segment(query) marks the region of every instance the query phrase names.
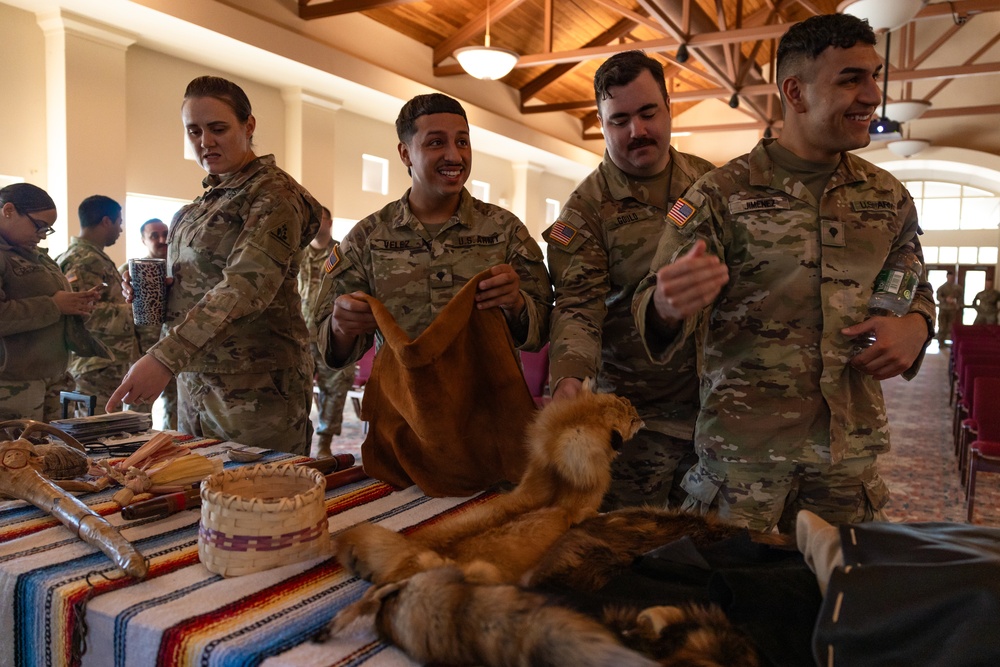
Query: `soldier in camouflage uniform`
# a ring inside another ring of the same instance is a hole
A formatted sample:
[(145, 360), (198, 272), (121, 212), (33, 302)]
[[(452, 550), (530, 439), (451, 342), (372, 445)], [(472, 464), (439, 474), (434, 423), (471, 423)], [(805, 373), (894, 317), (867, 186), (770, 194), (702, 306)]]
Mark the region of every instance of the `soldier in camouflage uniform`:
[[(700, 462), (685, 475), (686, 509), (718, 512), (721, 517), (758, 529), (793, 532), (797, 509), (809, 509), (834, 524), (879, 519), (889, 493), (877, 470), (877, 455), (890, 449), (888, 427), (879, 380), (901, 374), (910, 379), (917, 371), (933, 329), (933, 304), (929, 283), (920, 281), (910, 312), (902, 317), (867, 317), (867, 307), (875, 278), (891, 251), (911, 241), (920, 254), (917, 218), (912, 199), (897, 178), (848, 152), (869, 144), (868, 124), (882, 97), (874, 81), (883, 64), (874, 49), (875, 35), (865, 22), (846, 14), (813, 17), (792, 27), (779, 44), (777, 73), (786, 119), (780, 140), (763, 139), (751, 152), (700, 179), (668, 214), (670, 222), (654, 258), (652, 275), (638, 287), (632, 308), (651, 356), (665, 360), (689, 335), (697, 336), (702, 367), (701, 406), (694, 437)], [(871, 332), (877, 341), (854, 356), (854, 337)]]
[[(69, 371), (74, 381), (76, 391), (97, 397), (95, 414), (104, 414), (105, 405), (131, 365), (140, 356), (132, 311), (118, 287), (121, 280), (117, 267), (103, 249), (116, 243), (122, 232), (121, 206), (114, 200), (104, 195), (94, 195), (83, 200), (78, 209), (81, 228), (80, 235), (71, 239), (69, 248), (57, 258), (57, 262), (75, 291), (82, 292), (99, 287), (100, 299), (86, 321), (87, 329), (111, 351), (112, 359), (72, 356)], [(86, 413), (77, 408), (78, 417)]]
[(510, 212), (473, 198), (463, 186), (470, 175), (472, 158), (466, 112), (456, 100), (441, 94), (419, 95), (405, 104), (396, 122), (400, 157), (411, 173), (412, 186), (400, 199), (359, 222), (331, 253), (316, 308), (320, 350), (330, 368), (339, 369), (353, 365), (371, 345), (377, 328), (368, 304), (351, 296), (355, 291), (372, 295), (385, 305), (401, 328), (412, 338), (419, 335), (472, 277), (492, 266), (493, 276), (479, 283), (478, 308), (501, 307), (518, 348), (536, 351), (546, 342), (552, 291), (539, 247), (522, 223)]
[(82, 354), (89, 351), (73, 344), (78, 340), (97, 346), (84, 328), (80, 317), (91, 313), (99, 296), (99, 290), (74, 292), (58, 266), (37, 243), (52, 233), (57, 214), (54, 202), (44, 190), (32, 184), (19, 183), (0, 188), (0, 419), (31, 419), (49, 421), (60, 417), (59, 392), (70, 388), (72, 382), (66, 371), (71, 347)]
[(974, 325), (997, 324), (998, 320), (998, 308), (1000, 308), (1000, 292), (993, 288), (993, 280), (986, 280), (984, 288), (981, 292), (977, 293), (973, 300), (973, 306), (977, 313)]
[[(159, 219), (151, 218), (143, 223), (139, 229), (140, 234), (143, 244), (148, 250), (147, 258), (167, 259), (167, 250), (168, 226)], [(173, 430), (177, 429), (177, 391), (176, 378), (172, 378), (162, 394), (164, 411), (164, 428)], [(136, 334), (140, 355), (145, 353), (159, 340), (162, 333), (162, 325), (136, 325)], [(150, 412), (152, 405), (134, 405), (132, 409), (141, 412)], [(124, 278), (128, 269), (128, 261), (117, 268)]]
[(341, 435), (343, 412), (348, 392), (353, 384), (355, 369), (353, 365), (338, 371), (331, 370), (322, 360), (317, 343), (317, 328), (312, 312), (324, 273), (323, 267), (336, 242), (331, 236), (332, 215), (329, 209), (323, 206), (320, 228), (315, 237), (304, 250), (298, 280), (302, 313), (309, 331), (311, 349), (314, 362), (314, 376), (318, 393), (315, 398), (318, 412), (318, 457), (327, 457), (332, 455), (331, 447), (333, 435)]
[(171, 225), (168, 244), (168, 263), (173, 280), (167, 297), (166, 334), (131, 369), (111, 401), (148, 402), (158, 397), (172, 374), (178, 374), (180, 431), (302, 454), (308, 453), (310, 434), (309, 414), (312, 364), (308, 348), (308, 333), (301, 314), (296, 279), (301, 252), (318, 230), (320, 207), (311, 195), (275, 165), (274, 156), (256, 156), (251, 142), (256, 122), (243, 89), (223, 78), (205, 76), (192, 80), (186, 91), (181, 113), (189, 144), (208, 175), (204, 180), (205, 193), (179, 211)]
[(613, 482), (604, 502), (604, 510), (647, 504), (663, 507), (678, 504), (683, 497), (678, 478), (695, 460), (692, 437), (698, 406), (698, 385), (693, 338), (663, 367), (649, 361), (631, 316), (631, 301), (636, 286), (647, 274), (668, 210), (695, 180), (713, 168), (711, 162), (673, 150), (669, 145), (671, 118), (662, 65), (639, 51), (627, 51), (609, 58), (595, 74), (595, 92), (607, 149), (602, 164), (576, 188), (554, 224), (543, 235), (547, 242), (549, 271), (555, 287), (550, 354), (550, 371), (555, 401), (576, 394), (584, 377), (596, 377), (599, 389), (627, 397), (636, 407), (645, 425), (621, 451), (612, 466)]
[(946, 282), (937, 288), (936, 295), (938, 306), (938, 324), (937, 339), (940, 346), (945, 347), (951, 339), (953, 325), (956, 321), (960, 323), (963, 305), (964, 288), (956, 282), (954, 271), (948, 270), (946, 276)]

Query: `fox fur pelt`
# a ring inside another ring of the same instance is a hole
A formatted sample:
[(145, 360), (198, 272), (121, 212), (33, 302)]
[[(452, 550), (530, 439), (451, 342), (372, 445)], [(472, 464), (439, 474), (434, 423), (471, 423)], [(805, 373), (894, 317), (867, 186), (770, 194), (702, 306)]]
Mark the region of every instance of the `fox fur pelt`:
[[(426, 570), (404, 580), (369, 588), (360, 600), (342, 610), (316, 640), (321, 641), (362, 625), (373, 626), (380, 638), (403, 649), (413, 659), (423, 663), (496, 667), (652, 667), (659, 664), (671, 667), (755, 667), (759, 665), (752, 643), (731, 625), (721, 610), (693, 605), (654, 607), (640, 611), (617, 608), (605, 612), (605, 625), (575, 611), (552, 604), (551, 598), (507, 584), (479, 584), (453, 565)], [(656, 657), (655, 662), (637, 651)]]
[(335, 537), (335, 553), (340, 563), (355, 574), (380, 585), (407, 578), (420, 571), (454, 562), (475, 573), (477, 580), (514, 583), (539, 561), (544, 551), (572, 525), (595, 514), (611, 482), (610, 465), (622, 443), (629, 440), (643, 424), (629, 401), (612, 394), (594, 393), (589, 379), (576, 398), (549, 403), (528, 428), (528, 461), (526, 471), (516, 488), (407, 536), (367, 522), (347, 529)]
[(647, 508), (626, 508), (591, 517), (570, 528), (546, 552), (524, 580), (530, 586), (549, 586), (583, 592), (595, 591), (607, 584), (612, 577), (630, 567), (637, 557), (655, 548), (686, 537), (698, 547), (704, 547), (723, 540), (745, 534), (758, 543), (794, 548), (796, 544), (790, 536), (752, 531), (726, 523), (713, 517), (690, 514), (682, 511)]

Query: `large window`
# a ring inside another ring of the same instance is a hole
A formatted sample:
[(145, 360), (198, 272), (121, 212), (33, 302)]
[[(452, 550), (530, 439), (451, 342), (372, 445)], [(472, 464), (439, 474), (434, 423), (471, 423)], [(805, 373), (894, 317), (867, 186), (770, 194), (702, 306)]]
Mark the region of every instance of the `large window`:
[(475, 198), (488, 203), (490, 202), (490, 196), (491, 188), (489, 183), (487, 182), (475, 180), (471, 180), (470, 185), (471, 195)]
[(144, 257), (149, 253), (143, 244), (139, 229), (146, 220), (157, 217), (169, 226), (174, 215), (180, 208), (191, 201), (134, 193), (127, 193), (123, 215), (127, 258)]
[(388, 191), (388, 160), (383, 158), (366, 154), (362, 154), (362, 191), (386, 195)]
[(940, 181), (907, 181), (905, 184), (913, 197), (917, 208), (921, 227), (925, 230), (971, 230), (996, 229), (1000, 224), (1000, 197), (995, 193), (970, 186)]

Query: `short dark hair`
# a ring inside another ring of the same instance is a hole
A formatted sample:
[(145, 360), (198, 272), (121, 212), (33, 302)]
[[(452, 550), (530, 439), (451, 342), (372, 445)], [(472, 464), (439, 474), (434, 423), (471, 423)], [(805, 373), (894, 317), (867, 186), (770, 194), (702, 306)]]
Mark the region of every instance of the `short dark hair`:
[(141, 225), (139, 229), (141, 238), (145, 240), (146, 236), (145, 231), (148, 226), (153, 223), (159, 223), (163, 224), (163, 220), (156, 218), (152, 218), (147, 220)]
[(99, 225), (105, 216), (114, 221), (117, 219), (122, 209), (121, 205), (111, 198), (103, 195), (92, 195), (81, 202), (78, 208), (78, 214), (80, 222), (82, 228), (87, 228)]
[(828, 14), (813, 16), (792, 26), (782, 37), (777, 48), (776, 63), (778, 85), (804, 62), (815, 60), (827, 47), (850, 48), (859, 42), (875, 46), (877, 40), (876, 35), (866, 19), (861, 19), (849, 14)]
[(10, 202), (21, 216), (29, 213), (50, 210), (54, 210), (56, 206), (52, 198), (44, 189), (29, 183), (14, 183), (0, 189), (0, 206)]
[(649, 71), (660, 89), (665, 102), (669, 100), (662, 64), (639, 50), (630, 50), (613, 55), (604, 62), (595, 73), (594, 81), (595, 100), (599, 108), (601, 100), (607, 99), (610, 95), (608, 91), (610, 87), (627, 85), (640, 76), (643, 71)]
[(448, 113), (460, 115), (468, 124), (468, 119), (465, 111), (461, 104), (455, 99), (446, 95), (437, 93), (417, 95), (404, 104), (395, 122), (398, 140), (406, 144), (416, 132), (416, 121), (420, 116), (442, 113)]
[(210, 97), (220, 100), (231, 108), (240, 123), (246, 123), (252, 113), (251, 104), (246, 94), (240, 86), (233, 82), (220, 77), (206, 75), (196, 78), (189, 82), (184, 95), (184, 99), (200, 97)]

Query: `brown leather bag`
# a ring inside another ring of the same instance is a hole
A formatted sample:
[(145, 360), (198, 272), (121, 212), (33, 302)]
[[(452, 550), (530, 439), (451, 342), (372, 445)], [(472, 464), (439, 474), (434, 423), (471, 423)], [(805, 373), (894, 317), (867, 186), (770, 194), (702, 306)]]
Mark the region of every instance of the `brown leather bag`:
[(415, 483), (429, 496), (469, 496), (503, 480), (516, 483), (524, 471), (526, 459), (525, 430), (536, 409), (524, 380), (508, 326), (500, 308), (475, 309), (476, 285), (491, 274), (487, 271), (475, 276), (445, 307), (425, 331), (412, 341), (378, 300), (365, 295), (386, 342), (377, 353), (363, 399), (362, 418), (369, 423), (369, 432), (361, 448), (365, 473), (401, 488)]

